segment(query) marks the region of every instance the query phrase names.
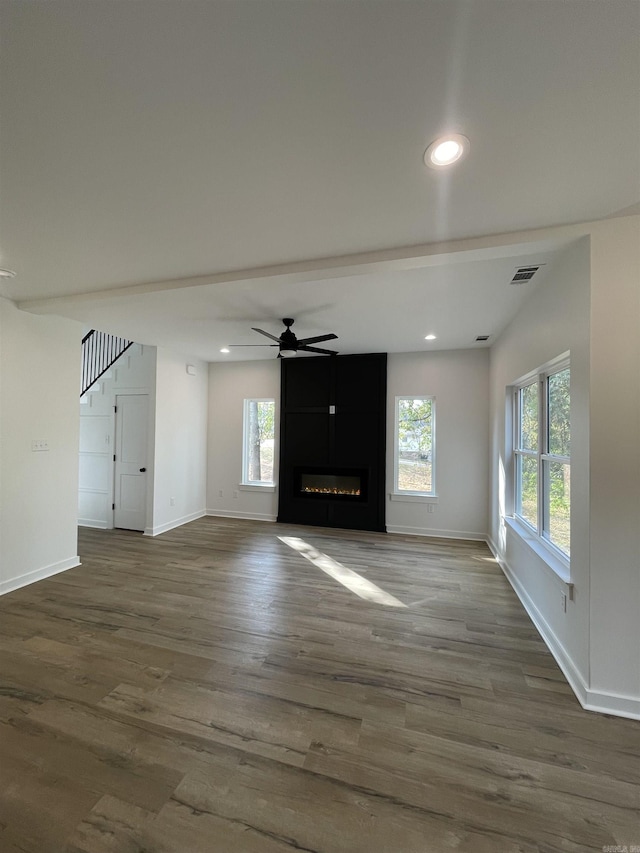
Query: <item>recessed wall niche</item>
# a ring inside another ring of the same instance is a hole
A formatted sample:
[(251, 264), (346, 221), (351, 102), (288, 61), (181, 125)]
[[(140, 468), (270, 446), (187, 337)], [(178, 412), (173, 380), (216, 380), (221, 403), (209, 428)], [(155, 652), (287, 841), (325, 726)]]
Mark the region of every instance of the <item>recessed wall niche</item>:
[(385, 464), (387, 353), (373, 354), (289, 359), (281, 361), (280, 473), (278, 521), (282, 522), (378, 531), (385, 531)]

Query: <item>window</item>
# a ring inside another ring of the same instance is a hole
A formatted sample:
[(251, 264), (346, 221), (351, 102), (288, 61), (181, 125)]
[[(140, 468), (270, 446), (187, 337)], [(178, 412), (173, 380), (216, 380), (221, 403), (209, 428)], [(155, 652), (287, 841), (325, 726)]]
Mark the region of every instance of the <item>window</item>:
[(537, 536), (567, 558), (570, 554), (570, 370), (568, 361), (565, 357), (518, 384), (515, 390), (515, 439), (514, 444), (515, 492), (514, 515), (534, 531)]
[(274, 428), (275, 414), (275, 403), (273, 399), (244, 399), (243, 445), (243, 470), (242, 483), (246, 485), (273, 485), (274, 479), (273, 474), (275, 434)]
[(396, 397), (395, 439), (395, 492), (435, 497), (435, 399), (431, 397)]

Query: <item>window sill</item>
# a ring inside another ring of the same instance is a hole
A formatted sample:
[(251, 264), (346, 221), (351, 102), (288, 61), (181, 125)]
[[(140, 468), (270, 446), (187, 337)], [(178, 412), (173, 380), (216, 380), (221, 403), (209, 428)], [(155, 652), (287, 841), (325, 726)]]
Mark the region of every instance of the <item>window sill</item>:
[(570, 563), (563, 560), (558, 556), (540, 540), (538, 536), (532, 533), (521, 523), (515, 517), (505, 517), (504, 520), (506, 524), (520, 539), (524, 541), (535, 554), (547, 565), (550, 570), (566, 584), (571, 587)]
[(388, 494), (391, 501), (411, 502), (428, 503), (437, 504), (439, 500), (438, 495), (432, 495), (404, 492), (396, 492)]
[(274, 483), (256, 484), (258, 483), (250, 484), (242, 484), (242, 483), (238, 485), (238, 489), (243, 491), (266, 492), (271, 493), (275, 492), (276, 487)]

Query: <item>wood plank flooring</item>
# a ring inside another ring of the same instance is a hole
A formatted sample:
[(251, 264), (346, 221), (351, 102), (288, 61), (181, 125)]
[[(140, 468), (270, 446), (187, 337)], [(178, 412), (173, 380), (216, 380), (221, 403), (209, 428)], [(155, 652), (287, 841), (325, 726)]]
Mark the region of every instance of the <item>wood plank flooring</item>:
[[(80, 530), (81, 567), (0, 598), (0, 853), (324, 853), (535, 853), (601, 851), (608, 846), (640, 845), (640, 723), (583, 711), (484, 544), (205, 518), (153, 539), (122, 531)], [(277, 537), (298, 537), (406, 605), (390, 607), (357, 596)]]

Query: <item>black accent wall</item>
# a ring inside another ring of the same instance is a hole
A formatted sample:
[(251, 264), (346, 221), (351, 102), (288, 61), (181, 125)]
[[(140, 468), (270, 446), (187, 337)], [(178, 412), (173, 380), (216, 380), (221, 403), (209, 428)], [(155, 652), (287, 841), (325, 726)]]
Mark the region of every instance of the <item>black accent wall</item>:
[[(385, 531), (385, 475), (387, 353), (290, 359), (281, 359), (280, 466), (278, 522), (282, 522), (378, 531)], [(312, 499), (300, 493), (296, 485), (300, 480), (300, 470), (306, 467), (336, 473), (363, 470), (366, 486), (360, 498), (346, 500), (340, 497), (314, 495)], [(335, 413), (330, 413), (330, 407), (335, 407)]]

